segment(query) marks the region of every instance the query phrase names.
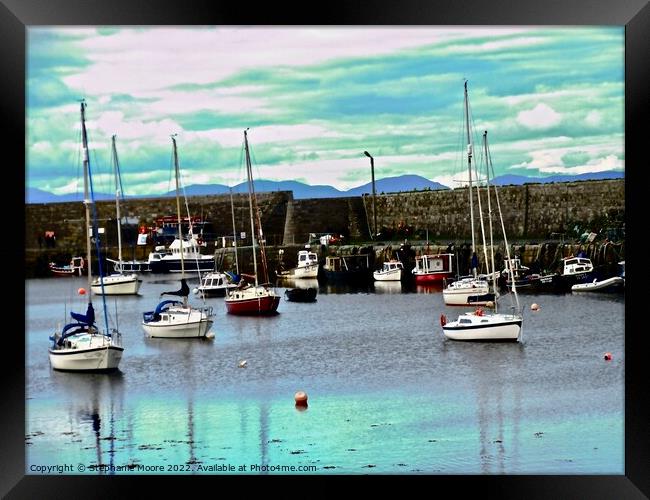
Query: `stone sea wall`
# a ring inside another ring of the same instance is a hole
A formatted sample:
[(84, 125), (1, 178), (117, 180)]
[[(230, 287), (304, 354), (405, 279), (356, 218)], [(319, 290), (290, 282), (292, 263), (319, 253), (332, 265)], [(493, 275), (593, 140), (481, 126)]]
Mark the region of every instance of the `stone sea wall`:
[[(498, 194), (508, 238), (511, 243), (539, 242), (550, 239), (574, 241), (584, 232), (601, 232), (612, 227), (624, 235), (625, 180), (605, 180), (499, 187)], [(258, 203), (267, 246), (302, 245), (309, 241), (311, 233), (330, 233), (342, 236), (345, 244), (363, 244), (371, 239), (373, 220), (373, 196), (294, 200), (292, 192), (278, 192), (258, 193)], [(471, 240), (468, 191), (464, 189), (378, 194), (375, 200), (379, 236), (376, 241), (398, 240), (423, 241), (446, 246), (450, 243), (462, 244)], [(67, 263), (71, 256), (85, 254), (84, 230), (84, 210), (81, 202), (25, 204), (25, 260), (27, 276), (47, 275), (47, 262)], [(176, 202), (174, 197), (130, 199), (120, 204), (122, 215), (131, 223), (123, 227), (123, 258), (145, 259), (152, 246), (135, 246), (139, 226), (151, 226), (157, 217), (176, 215)], [(230, 195), (190, 196), (187, 203), (191, 214), (211, 223), (211, 233), (207, 252), (215, 252), (222, 243), (214, 241), (217, 236), (232, 236), (232, 215)], [(110, 257), (117, 257), (115, 203), (110, 201), (96, 202), (99, 224), (105, 231), (103, 242)], [(247, 194), (233, 194), (236, 233), (246, 232), (247, 238), (242, 244), (250, 244), (250, 220)], [(52, 247), (43, 237), (48, 230), (56, 235), (56, 244)], [(475, 232), (479, 236), (478, 200), (475, 193)], [(495, 240), (503, 240), (495, 217)], [(483, 192), (481, 201), (484, 211), (488, 203)], [(496, 214), (496, 200), (491, 198), (492, 210)]]

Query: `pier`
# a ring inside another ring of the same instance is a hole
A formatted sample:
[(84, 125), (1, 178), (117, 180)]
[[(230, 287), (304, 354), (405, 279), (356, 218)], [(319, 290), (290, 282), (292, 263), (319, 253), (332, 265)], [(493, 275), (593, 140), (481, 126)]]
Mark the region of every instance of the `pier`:
[[(323, 259), (328, 252), (352, 252), (371, 247), (379, 264), (406, 240), (417, 254), (444, 252), (451, 247), (458, 252), (461, 271), (464, 253), (471, 240), (469, 216), (466, 212), (468, 189), (461, 189), (377, 194), (376, 201), (379, 235), (375, 241), (371, 240), (369, 222), (372, 218), (372, 206), (369, 196), (316, 199), (294, 199), (292, 192), (283, 191), (258, 193), (270, 269), (275, 269), (282, 248), (285, 266), (291, 266), (299, 250), (312, 241), (311, 248)], [(574, 255), (583, 250), (596, 266), (624, 258), (625, 222), (624, 179), (505, 186), (498, 188), (512, 253), (519, 255), (524, 265), (536, 263), (546, 267), (562, 256)], [(49, 276), (48, 262), (67, 263), (74, 256), (83, 253), (83, 206), (81, 202), (25, 204), (25, 269), (27, 278)], [(156, 218), (172, 213), (175, 209), (173, 197), (126, 199), (120, 206), (128, 224), (123, 225), (123, 252), (126, 259), (146, 259), (154, 244), (135, 245), (139, 228), (151, 225)], [(193, 216), (199, 216), (211, 224), (211, 234), (206, 234), (204, 253), (215, 253), (219, 263), (223, 252), (223, 267), (228, 269), (232, 247), (223, 248), (223, 237), (232, 237), (232, 214), (229, 194), (188, 197), (188, 205)], [(244, 248), (250, 244), (247, 195), (234, 194), (235, 220), (239, 238), (245, 233), (239, 244), (241, 271), (246, 272), (251, 253)], [(111, 258), (117, 257), (116, 224), (113, 201), (99, 201), (97, 207), (106, 255)], [(322, 246), (312, 236), (317, 234), (331, 234), (341, 238), (341, 245)], [(494, 242), (500, 245), (500, 254), (506, 254), (502, 242)], [(45, 234), (53, 234), (56, 238), (45, 241)], [(482, 250), (479, 246), (476, 251), (481, 259)]]

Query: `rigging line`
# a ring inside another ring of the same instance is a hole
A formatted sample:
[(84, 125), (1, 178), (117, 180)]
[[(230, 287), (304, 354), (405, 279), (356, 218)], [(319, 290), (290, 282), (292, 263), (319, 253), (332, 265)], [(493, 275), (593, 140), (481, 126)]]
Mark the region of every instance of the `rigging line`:
[[(185, 184), (183, 181), (183, 171), (180, 176), (179, 181), (183, 194), (185, 206), (187, 212), (188, 220), (189, 233), (188, 242), (188, 249), (192, 249), (195, 257), (195, 260), (197, 275), (200, 283), (201, 278), (201, 274), (199, 261), (199, 257), (200, 253), (192, 243), (193, 237), (193, 232), (192, 219), (190, 211), (187, 197), (185, 189)], [(206, 303), (204, 294), (199, 294), (204, 305)]]

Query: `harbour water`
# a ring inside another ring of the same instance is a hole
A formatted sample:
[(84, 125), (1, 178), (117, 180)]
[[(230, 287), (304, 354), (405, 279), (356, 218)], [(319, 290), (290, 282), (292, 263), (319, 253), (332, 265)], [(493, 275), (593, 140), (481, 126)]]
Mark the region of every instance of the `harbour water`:
[[(145, 275), (139, 296), (107, 298), (109, 314), (113, 318), (117, 307), (125, 351), (119, 371), (111, 374), (77, 374), (52, 371), (48, 358), (48, 337), (71, 309), (86, 310), (76, 290), (86, 284), (85, 277), (26, 280), (26, 474), (377, 474), (624, 474), (624, 297), (618, 294), (519, 295), (524, 309), (523, 343), (454, 342), (444, 338), (439, 320), (442, 312), (450, 319), (466, 309), (444, 306), (440, 290), (385, 283), (358, 289), (320, 285), (316, 303), (281, 302), (276, 316), (259, 318), (227, 315), (222, 297), (205, 300), (215, 309), (214, 340), (146, 339), (140, 324), (143, 312), (154, 309), (161, 292), (178, 288), (175, 276)], [(307, 392), (309, 407), (300, 411), (293, 403), (296, 391)], [(94, 298), (99, 323), (103, 322), (99, 296)], [(613, 353), (611, 362), (602, 359), (605, 352)], [(530, 311), (533, 301), (541, 310)]]

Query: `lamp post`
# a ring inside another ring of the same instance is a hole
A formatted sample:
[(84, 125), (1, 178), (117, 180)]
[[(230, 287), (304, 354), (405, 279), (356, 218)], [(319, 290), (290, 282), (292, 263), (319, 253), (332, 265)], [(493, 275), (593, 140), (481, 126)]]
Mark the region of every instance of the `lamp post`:
[(374, 229), (374, 233), (372, 236), (373, 241), (377, 237), (377, 228), (376, 205), (376, 191), (375, 187), (374, 164), (374, 159), (366, 150), (363, 154), (370, 158), (371, 166), (372, 183), (373, 201), (373, 211)]

